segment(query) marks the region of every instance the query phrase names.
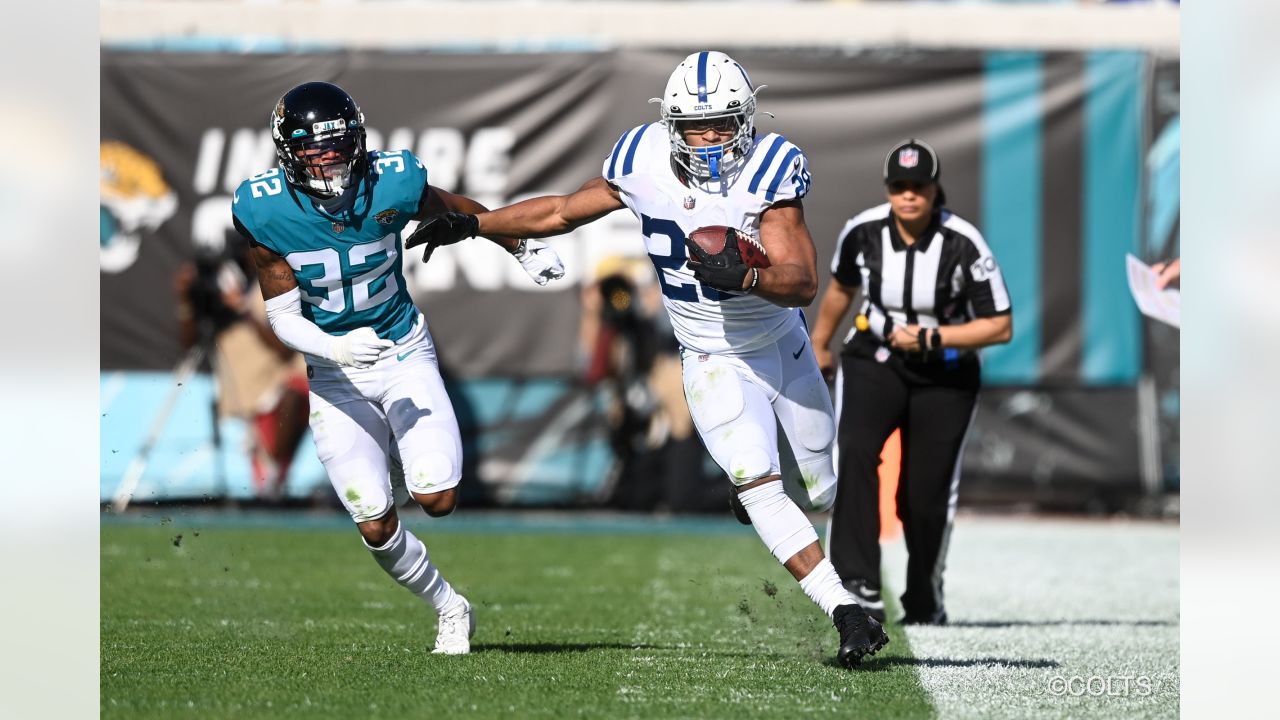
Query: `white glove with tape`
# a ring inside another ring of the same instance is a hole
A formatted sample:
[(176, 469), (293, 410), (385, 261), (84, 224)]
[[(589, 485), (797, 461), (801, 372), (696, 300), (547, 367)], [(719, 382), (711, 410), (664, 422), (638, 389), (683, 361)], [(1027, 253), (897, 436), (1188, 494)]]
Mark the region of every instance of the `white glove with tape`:
[(379, 338), (371, 327), (360, 327), (342, 336), (334, 338), (331, 347), (331, 356), (338, 364), (359, 368), (366, 368), (372, 366), (384, 351), (394, 346), (394, 341)]
[(562, 278), (565, 274), (564, 265), (556, 252), (548, 244), (536, 239), (523, 239), (512, 253), (524, 269), (538, 285), (546, 285), (549, 281)]

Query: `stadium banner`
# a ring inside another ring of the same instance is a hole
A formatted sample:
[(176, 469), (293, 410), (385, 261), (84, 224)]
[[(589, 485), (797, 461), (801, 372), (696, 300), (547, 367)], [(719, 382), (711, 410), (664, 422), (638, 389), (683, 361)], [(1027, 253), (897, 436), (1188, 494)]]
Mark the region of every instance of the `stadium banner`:
[[(808, 153), (815, 182), (804, 204), (823, 276), (846, 218), (885, 199), (880, 174), (885, 150), (903, 137), (922, 137), (938, 150), (950, 207), (980, 227), (1003, 266), (1015, 307), (1015, 340), (985, 353), (984, 375), (989, 386), (1041, 388), (1111, 387), (1132, 393), (1144, 368), (1143, 325), (1126, 292), (1123, 254), (1140, 250), (1149, 211), (1143, 161), (1154, 137), (1144, 106), (1152, 97), (1153, 57), (1137, 52), (1074, 53), (880, 50), (729, 50), (762, 88), (758, 129), (783, 133)], [(181, 359), (172, 279), (182, 264), (197, 257), (222, 256), (231, 245), (231, 193), (241, 180), (273, 166), (275, 158), (266, 118), (282, 93), (299, 82), (327, 79), (352, 92), (368, 118), (370, 148), (412, 149), (427, 167), (430, 183), (495, 206), (538, 194), (569, 192), (600, 172), (603, 161), (623, 131), (658, 118), (651, 104), (685, 50), (640, 50), (570, 53), (407, 53), (368, 51), (284, 54), (165, 53), (104, 49), (101, 59), (101, 357), (105, 398), (109, 373), (166, 372)], [(585, 350), (579, 347), (584, 287), (619, 257), (646, 260), (637, 222), (623, 211), (551, 242), (566, 262), (567, 279), (539, 288), (496, 245), (477, 239), (440, 250), (428, 265), (407, 254), (406, 281), (429, 323), (444, 371), (460, 383), (517, 378), (573, 378), (581, 375)], [(1094, 462), (1088, 466), (1120, 483), (1122, 467)], [(1118, 434), (1127, 452), (1140, 453), (1135, 429)], [(1177, 76), (1176, 60), (1160, 68)]]

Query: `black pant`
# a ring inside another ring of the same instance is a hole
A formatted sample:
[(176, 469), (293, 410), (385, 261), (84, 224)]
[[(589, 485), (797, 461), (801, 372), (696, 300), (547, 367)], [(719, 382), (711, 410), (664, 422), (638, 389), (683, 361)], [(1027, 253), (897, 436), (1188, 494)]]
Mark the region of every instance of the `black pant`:
[(960, 454), (973, 414), (980, 378), (978, 360), (969, 354), (951, 362), (913, 363), (894, 353), (883, 361), (846, 352), (841, 359), (842, 384), (838, 409), (838, 490), (833, 510), (829, 557), (843, 581), (859, 580), (880, 591), (880, 530), (878, 466), (883, 445), (896, 427), (902, 430), (902, 462), (897, 494), (897, 513), (902, 522), (909, 557), (905, 592), (901, 598), (905, 613), (928, 618), (943, 609), (942, 576), (958, 484)]

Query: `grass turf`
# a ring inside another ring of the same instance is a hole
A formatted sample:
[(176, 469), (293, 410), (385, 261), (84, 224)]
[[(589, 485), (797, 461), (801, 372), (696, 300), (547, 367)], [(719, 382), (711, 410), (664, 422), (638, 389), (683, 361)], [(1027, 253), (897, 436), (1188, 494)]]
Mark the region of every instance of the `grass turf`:
[(753, 717), (931, 717), (935, 713), (919, 681), (904, 633), (891, 626), (892, 642), (861, 671), (850, 672), (835, 665), (836, 631), (745, 527), (704, 534), (565, 534), (520, 532), (451, 533), (413, 524), (446, 576), (476, 607), (478, 628), (469, 657), (430, 656), (435, 633), (435, 614), (388, 578), (373, 562), (352, 528), (238, 528), (167, 519), (147, 524), (104, 524), (101, 539), (101, 709), (103, 718), (476, 717), (740, 718)]

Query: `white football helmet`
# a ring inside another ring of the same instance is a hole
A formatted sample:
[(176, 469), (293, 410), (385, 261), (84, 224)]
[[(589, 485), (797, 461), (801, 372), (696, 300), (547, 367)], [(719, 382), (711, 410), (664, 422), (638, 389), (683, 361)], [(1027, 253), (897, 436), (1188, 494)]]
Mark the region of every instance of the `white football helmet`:
[[(745, 70), (729, 56), (720, 51), (702, 51), (689, 55), (671, 74), (662, 97), (649, 100), (660, 104), (660, 116), (668, 131), (673, 159), (696, 180), (718, 180), (731, 175), (741, 167), (753, 143), (757, 88), (753, 86)], [(693, 147), (685, 141), (682, 131), (690, 121), (706, 121), (726, 118), (733, 123), (734, 136), (728, 141), (715, 146)]]

